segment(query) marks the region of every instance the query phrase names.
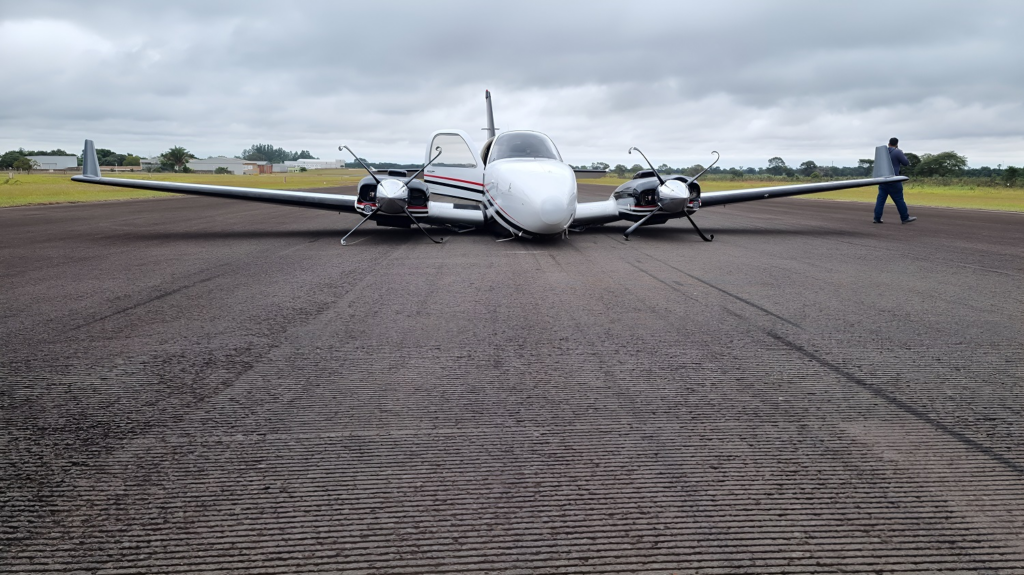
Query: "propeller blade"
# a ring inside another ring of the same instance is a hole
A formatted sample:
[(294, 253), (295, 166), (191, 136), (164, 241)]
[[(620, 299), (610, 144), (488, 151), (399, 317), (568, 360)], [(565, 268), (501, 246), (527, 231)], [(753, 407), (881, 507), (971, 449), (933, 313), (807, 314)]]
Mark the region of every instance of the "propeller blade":
[(365, 163), (346, 145), (339, 146), (339, 151), (346, 150), (351, 154), (360, 165), (365, 169), (378, 185), (380, 185), (381, 181)]
[(630, 155), (634, 149), (645, 159), (659, 181), (661, 185), (665, 185), (665, 181), (653, 166), (653, 165), (643, 153), (640, 149), (635, 147), (631, 147), (628, 152)]
[(402, 207), (405, 213), (413, 222), (430, 240), (436, 244), (440, 244), (444, 242), (444, 237), (439, 240), (432, 237), (421, 225), (416, 219), (408, 210), (405, 206)]
[(692, 219), (689, 214), (684, 211), (684, 214), (703, 241), (707, 242), (711, 242), (714, 238), (714, 234), (711, 234), (709, 238), (705, 236)]
[(412, 181), (427, 167), (440, 157), (443, 149), (438, 145), (435, 149), (438, 154), (431, 159), (422, 167), (404, 182), (406, 186)]
[(642, 219), (634, 224), (623, 233), (624, 237), (627, 242), (629, 240), (629, 236), (645, 222), (650, 218), (661, 210), (661, 205), (659, 204), (657, 208)]
[(716, 160), (712, 164), (705, 168), (699, 173), (690, 180), (691, 182), (695, 181), (716, 164), (720, 159), (720, 155), (716, 150), (711, 152), (716, 155)]
[(374, 210), (369, 214), (362, 220), (348, 233), (341, 239), (341, 245), (346, 246), (346, 239), (360, 227), (364, 223), (379, 211), (379, 208)]

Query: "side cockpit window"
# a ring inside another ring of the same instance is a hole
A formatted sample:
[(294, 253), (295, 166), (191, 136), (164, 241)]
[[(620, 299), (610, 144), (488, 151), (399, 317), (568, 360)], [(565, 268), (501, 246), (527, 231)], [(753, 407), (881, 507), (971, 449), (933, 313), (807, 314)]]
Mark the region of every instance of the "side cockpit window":
[(474, 154), (463, 138), (456, 134), (438, 134), (434, 138), (430, 147), (430, 153), (434, 155), (436, 147), (441, 147), (442, 150), (441, 155), (433, 165), (437, 167), (445, 167), (472, 168), (476, 167), (476, 159)]
[(544, 135), (532, 132), (508, 132), (498, 136), (492, 143), (489, 161), (513, 158), (551, 159), (561, 161), (557, 151), (551, 141)]

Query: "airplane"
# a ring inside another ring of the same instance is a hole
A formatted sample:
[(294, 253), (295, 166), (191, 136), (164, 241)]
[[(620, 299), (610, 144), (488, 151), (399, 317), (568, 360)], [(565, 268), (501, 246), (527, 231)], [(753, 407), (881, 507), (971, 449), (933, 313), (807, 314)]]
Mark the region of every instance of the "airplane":
[[(70, 178), (77, 182), (185, 194), (236, 199), (357, 214), (364, 218), (341, 239), (341, 244), (366, 221), (373, 220), (380, 226), (408, 228), (414, 225), (436, 244), (445, 240), (432, 237), (423, 224), (460, 232), (487, 227), (506, 237), (497, 240), (563, 237), (586, 228), (624, 220), (634, 223), (622, 233), (626, 241), (639, 228), (685, 217), (704, 241), (712, 241), (697, 226), (691, 216), (700, 209), (727, 204), (869, 186), (909, 180), (895, 174), (885, 145), (876, 148), (872, 178), (700, 193), (699, 178), (721, 158), (717, 151), (715, 161), (697, 175), (663, 177), (637, 147), (629, 148), (642, 156), (651, 169), (638, 171), (632, 179), (617, 187), (606, 201), (578, 202), (575, 172), (563, 160), (553, 141), (542, 132), (523, 130), (496, 132), (490, 92), (485, 90), (487, 124), (485, 144), (478, 147), (468, 133), (454, 129), (437, 130), (430, 136), (424, 166), (411, 175), (402, 170), (389, 170), (387, 175), (376, 175), (347, 145), (338, 148), (347, 151), (370, 173), (359, 182), (356, 196), (299, 191), (285, 191), (213, 185), (111, 178), (101, 176), (93, 140), (85, 140), (83, 173)], [(473, 203), (434, 202), (431, 196), (468, 200)], [(422, 171), (424, 180), (415, 179)]]

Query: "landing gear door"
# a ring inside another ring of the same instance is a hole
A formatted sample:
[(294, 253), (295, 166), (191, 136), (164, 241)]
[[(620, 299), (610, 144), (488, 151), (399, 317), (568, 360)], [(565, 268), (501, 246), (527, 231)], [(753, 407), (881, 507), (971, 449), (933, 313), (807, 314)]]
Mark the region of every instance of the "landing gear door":
[(441, 156), (424, 171), (424, 178), (431, 193), (446, 196), (477, 201), (482, 201), (483, 189), (483, 163), (477, 156), (477, 149), (471, 138), (465, 132), (458, 130), (444, 130), (433, 133), (427, 152), (427, 160), (437, 154), (436, 148), (441, 147)]

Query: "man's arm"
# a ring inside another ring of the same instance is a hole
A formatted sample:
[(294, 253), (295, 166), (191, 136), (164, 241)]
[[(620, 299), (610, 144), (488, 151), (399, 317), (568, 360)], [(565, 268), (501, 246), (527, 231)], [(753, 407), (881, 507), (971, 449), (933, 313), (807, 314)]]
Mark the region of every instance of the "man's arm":
[(903, 166), (909, 166), (909, 161), (901, 149), (895, 148), (895, 156), (899, 163)]

